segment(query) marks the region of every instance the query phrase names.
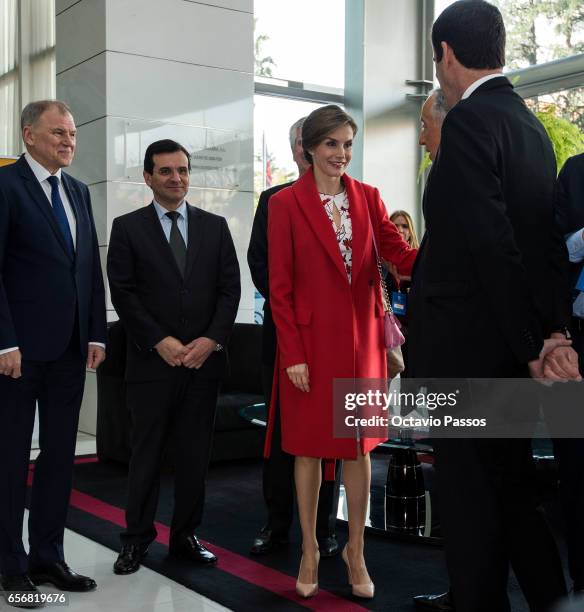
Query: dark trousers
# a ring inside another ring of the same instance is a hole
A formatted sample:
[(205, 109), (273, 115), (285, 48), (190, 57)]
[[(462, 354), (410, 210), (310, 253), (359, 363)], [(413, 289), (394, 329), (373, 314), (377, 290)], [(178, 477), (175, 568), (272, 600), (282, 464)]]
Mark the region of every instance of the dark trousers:
[(128, 478), (128, 498), (126, 514), (127, 530), (121, 534), (122, 543), (147, 543), (153, 542), (157, 534), (154, 523), (159, 493), (160, 469), (165, 449), (167, 445), (174, 459), (175, 476), (174, 489), (174, 511), (171, 526), (171, 545), (194, 532), (201, 522), (205, 495), (205, 482), (211, 450), (219, 380), (202, 378), (197, 371), (178, 366), (172, 370), (170, 377), (166, 380), (127, 383), (126, 397), (131, 416), (131, 455)]
[(564, 522), (564, 530), (568, 553), (569, 572), (575, 589), (584, 590), (584, 439), (561, 438), (554, 441), (554, 452), (558, 462), (559, 474), (559, 488), (560, 500)]
[[(584, 439), (568, 438), (554, 438), (554, 453), (558, 462), (560, 499), (564, 521), (564, 529), (568, 552), (568, 560), (570, 576), (574, 584), (575, 589), (584, 589)], [(584, 374), (584, 327), (581, 322), (572, 328), (573, 348), (579, 353), (579, 364), (580, 372)], [(561, 399), (562, 392), (571, 396), (572, 402), (574, 396), (571, 392), (568, 385), (558, 385), (552, 390), (559, 396), (550, 408), (552, 412)], [(569, 410), (581, 410), (583, 406), (563, 406)]]
[[(270, 457), (264, 460), (263, 475), (263, 494), (268, 513), (267, 527), (278, 537), (286, 538), (293, 519), (294, 495), (294, 465), (295, 457), (282, 451), (280, 413), (276, 406), (275, 420), (270, 449)], [(323, 476), (319, 497), (317, 520), (317, 537), (321, 539), (334, 535), (339, 495), (341, 471), (338, 461), (334, 482), (325, 481)], [(271, 398), (273, 367), (268, 365), (262, 365), (262, 375), (267, 406)]]
[(434, 439), (436, 458), (436, 485), (444, 538), (446, 556), (456, 612), (508, 612), (510, 607), (507, 595), (507, 585), (510, 562), (532, 612), (548, 612), (559, 599), (567, 593), (560, 559), (554, 540), (538, 508), (534, 492), (534, 471), (530, 440), (512, 439), (494, 440), (458, 439), (444, 440)]
[[(0, 481), (2, 485), (0, 496), (0, 574), (11, 575), (26, 573), (36, 565), (53, 563), (64, 560), (63, 535), (72, 483), (72, 473), (79, 414), (85, 379), (85, 362), (80, 352), (78, 333), (74, 333), (68, 349), (55, 361), (39, 362), (22, 359), (22, 376), (19, 380), (0, 375)], [(22, 540), (22, 530), (31, 442), (37, 401), (39, 413), (40, 453), (35, 464), (29, 519), (29, 536), (30, 552), (27, 557)]]

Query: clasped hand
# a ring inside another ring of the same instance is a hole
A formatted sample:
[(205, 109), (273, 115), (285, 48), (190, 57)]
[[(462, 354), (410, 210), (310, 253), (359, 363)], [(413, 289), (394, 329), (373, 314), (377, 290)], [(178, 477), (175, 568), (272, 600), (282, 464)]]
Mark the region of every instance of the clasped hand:
[(566, 339), (562, 334), (552, 334), (552, 337), (545, 340), (544, 345), (538, 359), (528, 363), (531, 377), (548, 386), (556, 382), (581, 381), (582, 377), (579, 371), (578, 364), (578, 355), (575, 350), (571, 347), (571, 340)]
[(204, 363), (211, 353), (215, 350), (216, 342), (209, 338), (201, 337), (195, 339), (186, 345), (172, 336), (168, 336), (155, 345), (155, 348), (162, 359), (169, 365), (173, 367), (184, 366), (190, 369), (199, 369)]

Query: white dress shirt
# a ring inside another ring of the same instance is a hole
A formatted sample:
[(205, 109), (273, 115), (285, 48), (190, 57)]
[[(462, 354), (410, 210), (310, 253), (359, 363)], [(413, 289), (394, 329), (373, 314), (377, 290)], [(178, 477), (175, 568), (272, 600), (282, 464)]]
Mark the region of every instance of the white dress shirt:
[[(48, 179), (52, 174), (38, 162), (26, 151), (25, 158), (48, 199), (49, 203), (52, 208), (52, 201), (51, 197), (52, 187)], [(59, 180), (59, 193), (64, 206), (66, 215), (73, 240), (74, 249), (76, 246), (76, 219), (70, 202), (62, 182), (62, 172), (60, 168), (54, 174)]]
[(490, 74), (486, 76), (480, 78), (472, 83), (465, 91), (461, 97), (461, 100), (468, 98), (474, 91), (484, 83), (494, 78), (497, 78), (505, 75), (501, 72), (500, 73)]
[[(48, 180), (51, 174), (47, 169), (38, 162), (27, 152), (24, 156), (32, 171), (44, 192), (47, 197), (49, 203), (52, 208), (52, 201), (51, 197), (52, 187)], [(74, 249), (76, 248), (76, 219), (70, 202), (62, 182), (62, 172), (59, 168), (54, 174), (59, 180), (59, 192), (65, 211), (73, 241)], [(4, 349), (0, 349), (0, 355), (17, 350), (19, 346)], [(89, 343), (106, 349), (104, 343), (94, 342)]]
[[(184, 200), (176, 210), (179, 215), (177, 219), (177, 225), (186, 246), (188, 246), (188, 214), (186, 201)], [(156, 211), (167, 240), (170, 241), (170, 233), (172, 225), (172, 220), (165, 214), (171, 211), (165, 208), (154, 199), (153, 202)]]
[[(566, 243), (568, 250), (570, 263), (578, 263), (584, 260), (584, 228), (572, 234), (566, 239)], [(580, 318), (584, 318), (584, 293), (581, 290), (573, 304), (573, 315)]]

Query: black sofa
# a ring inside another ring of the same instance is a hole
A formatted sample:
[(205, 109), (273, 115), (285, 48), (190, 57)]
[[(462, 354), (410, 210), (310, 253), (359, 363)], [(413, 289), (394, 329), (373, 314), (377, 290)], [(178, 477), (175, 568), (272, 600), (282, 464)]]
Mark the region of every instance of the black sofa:
[[(261, 326), (254, 324), (236, 324), (227, 347), (229, 362), (229, 372), (222, 384), (218, 401), (211, 461), (231, 460), (261, 456), (265, 431), (245, 419), (241, 414), (241, 409), (249, 405), (263, 402), (261, 378)], [(120, 322), (108, 324), (107, 360), (97, 369), (97, 453), (100, 460), (128, 463), (130, 455), (130, 416), (126, 407), (124, 378), (126, 335)], [(168, 447), (165, 465), (172, 466), (172, 448)]]

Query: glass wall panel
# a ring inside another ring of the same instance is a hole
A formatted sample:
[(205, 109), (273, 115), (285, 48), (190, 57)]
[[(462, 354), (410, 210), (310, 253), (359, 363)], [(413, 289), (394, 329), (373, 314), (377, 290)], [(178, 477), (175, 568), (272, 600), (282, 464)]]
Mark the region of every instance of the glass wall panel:
[(29, 89), (29, 99), (31, 100), (56, 97), (56, 59), (55, 40), (56, 29), (54, 0), (39, 2), (35, 0), (28, 0), (30, 8), (27, 27), (30, 33), (30, 43), (29, 60), (30, 66)]
[(18, 95), (18, 77), (17, 54), (18, 45), (17, 30), (17, 0), (0, 0), (0, 155), (16, 155), (19, 151), (19, 147), (15, 145), (16, 135), (15, 129), (18, 119), (17, 105)]
[(578, 87), (531, 97), (526, 99), (527, 106), (536, 113), (546, 129), (554, 147), (559, 171), (568, 158), (584, 152), (584, 86)]
[[(256, 206), (261, 192), (269, 187), (295, 180), (298, 175), (297, 167), (292, 158), (291, 147), (289, 137), (289, 128), (299, 119), (306, 116), (322, 104), (270, 96), (256, 95), (254, 99), (254, 206)], [(254, 318), (256, 323), (263, 323), (263, 298), (256, 290), (255, 297), (255, 313)]]
[(526, 99), (526, 103), (534, 112), (543, 111), (554, 111), (556, 115), (566, 119), (577, 126), (580, 130), (584, 132), (584, 86), (556, 92)]
[(37, 99), (54, 98), (56, 90), (55, 61), (55, 0), (0, 0), (0, 154), (9, 155), (17, 155), (23, 150), (20, 136), (19, 119), (21, 108), (30, 101)]
[(255, 71), (257, 76), (269, 77), (337, 88), (344, 88), (345, 19), (345, 0), (295, 0), (295, 2), (277, 2), (273, 0), (255, 0), (254, 6), (255, 24)]
[(289, 136), (289, 128), (300, 118), (306, 116), (321, 105), (320, 104), (270, 96), (256, 95), (254, 99), (254, 194), (256, 204), (261, 191), (271, 186), (291, 181), (297, 178), (297, 168), (292, 157)]

